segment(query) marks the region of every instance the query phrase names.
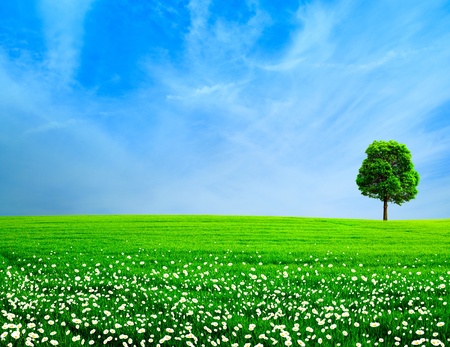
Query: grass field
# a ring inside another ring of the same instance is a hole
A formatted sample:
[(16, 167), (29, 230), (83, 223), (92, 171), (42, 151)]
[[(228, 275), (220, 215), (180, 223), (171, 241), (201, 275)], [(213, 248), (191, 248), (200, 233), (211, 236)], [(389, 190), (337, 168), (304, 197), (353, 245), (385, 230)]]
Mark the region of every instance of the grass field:
[(69, 217), (0, 217), (0, 344), (7, 346), (90, 346), (252, 346), (441, 346), (450, 345), (450, 282), (450, 220), (418, 221), (377, 221), (330, 219), (268, 217), (172, 216), (73, 216)]

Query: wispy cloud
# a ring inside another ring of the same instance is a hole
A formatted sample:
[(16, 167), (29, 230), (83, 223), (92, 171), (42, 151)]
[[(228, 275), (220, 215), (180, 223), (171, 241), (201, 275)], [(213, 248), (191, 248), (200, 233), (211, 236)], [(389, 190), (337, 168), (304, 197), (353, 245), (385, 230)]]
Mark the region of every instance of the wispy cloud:
[[(151, 20), (134, 7), (123, 13), (125, 24), (138, 20), (148, 42), (118, 35), (117, 44), (129, 51), (137, 70), (119, 69), (132, 63), (115, 56), (114, 70), (102, 72), (101, 76), (126, 76), (139, 70), (135, 85), (100, 95), (91, 85), (84, 86), (77, 73), (80, 64), (87, 65), (84, 42), (92, 32), (84, 23), (85, 18), (98, 4), (93, 1), (55, 3), (41, 0), (41, 11), (47, 49), (44, 61), (15, 58), (0, 50), (0, 109), (3, 128), (0, 135), (2, 167), (10, 168), (0, 178), (9, 184), (1, 190), (0, 213), (209, 213), (264, 214), (378, 218), (381, 212), (379, 202), (360, 196), (354, 181), (366, 148), (373, 140), (394, 139), (407, 145), (422, 179), (417, 200), (393, 209), (393, 217), (401, 218), (446, 216), (450, 206), (447, 169), (450, 162), (450, 143), (448, 111), (450, 84), (446, 71), (450, 71), (450, 16), (443, 1), (417, 2), (408, 5), (383, 1), (366, 4), (350, 1), (281, 4), (277, 11), (258, 1), (241, 2), (238, 9), (231, 9), (214, 1), (191, 0), (186, 6), (174, 5), (164, 10), (166, 5), (160, 1)], [(172, 43), (158, 42), (155, 32), (177, 38)], [(107, 65), (89, 69), (90, 73), (106, 69)], [(270, 33), (277, 38), (277, 44), (268, 39)]]
[(55, 75), (55, 81), (62, 84), (73, 83), (74, 74), (79, 65), (79, 55), (83, 45), (84, 25), (84, 19), (94, 0), (83, 0), (79, 1), (73, 0), (62, 0), (58, 1), (46, 0), (40, 0), (40, 6), (43, 16), (44, 28), (47, 47), (47, 59), (46, 64), (51, 73)]
[(54, 130), (63, 129), (74, 125), (80, 122), (74, 119), (69, 119), (68, 121), (62, 122), (52, 121), (48, 123), (32, 128), (29, 129), (24, 132), (24, 135), (27, 135), (39, 133), (43, 133)]
[[(322, 201), (334, 201), (330, 206), (335, 206), (349, 197), (360, 200), (354, 181), (366, 147), (375, 139), (397, 139), (410, 147), (420, 168), (422, 156), (426, 154), (428, 160), (439, 157), (449, 151), (445, 140), (438, 151), (425, 150), (420, 144), (429, 141), (430, 134), (423, 134), (421, 130), (433, 108), (448, 100), (448, 82), (441, 69), (447, 65), (448, 50), (441, 43), (449, 38), (442, 34), (433, 40), (422, 40), (416, 28), (425, 27), (429, 19), (420, 14), (423, 9), (420, 5), (410, 13), (399, 7), (387, 16), (379, 7), (363, 13), (363, 19), (357, 20), (357, 9), (346, 4), (330, 9), (316, 3), (298, 10), (299, 28), (281, 59), (270, 62), (259, 61), (248, 55), (247, 61), (252, 60), (250, 65), (269, 72), (260, 74), (253, 71), (228, 104), (215, 99), (226, 118), (228, 111), (236, 111), (240, 118), (239, 127), (222, 133), (230, 158), (226, 166), (235, 173), (225, 175), (221, 184), (239, 186), (238, 191), (247, 191), (254, 180), (260, 183), (259, 172), (264, 172), (273, 180), (272, 184), (259, 184), (260, 193), (266, 192), (270, 196), (282, 196), (286, 204), (276, 202), (275, 206), (283, 206), (280, 210), (294, 212), (297, 208), (289, 207), (296, 198), (308, 200), (312, 197), (317, 207), (311, 213), (320, 214)], [(302, 193), (295, 189), (296, 179), (282, 179), (282, 188), (276, 182), (290, 168), (297, 172)], [(379, 35), (375, 26), (363, 28), (363, 20), (375, 23), (383, 23), (382, 33), (391, 33), (389, 41)], [(376, 216), (372, 211), (352, 211), (363, 216)], [(222, 178), (221, 170), (207, 166), (209, 170)], [(316, 181), (316, 186), (305, 189), (304, 182)], [(332, 208), (328, 213), (337, 215), (340, 209)], [(347, 31), (353, 32), (354, 36), (338, 35)], [(212, 66), (205, 64), (203, 73)], [(244, 211), (245, 207), (231, 203)], [(346, 189), (336, 189), (336, 184)]]

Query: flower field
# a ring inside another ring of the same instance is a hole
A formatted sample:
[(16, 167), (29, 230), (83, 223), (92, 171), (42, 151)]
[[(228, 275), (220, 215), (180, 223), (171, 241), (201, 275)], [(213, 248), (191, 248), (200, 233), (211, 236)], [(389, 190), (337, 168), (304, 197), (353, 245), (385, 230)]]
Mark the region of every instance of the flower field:
[[(393, 251), (386, 242), (385, 252), (377, 247), (364, 247), (357, 241), (336, 245), (317, 245), (324, 236), (317, 232), (324, 227), (319, 221), (311, 222), (308, 229), (294, 233), (309, 240), (300, 247), (290, 244), (294, 236), (278, 234), (273, 238), (286, 241), (284, 245), (273, 242), (269, 235), (264, 239), (255, 238), (263, 228), (260, 219), (251, 220), (241, 228), (247, 243), (236, 237), (218, 244), (205, 229), (217, 231), (222, 222), (225, 235), (230, 219), (211, 219), (205, 228), (205, 220), (178, 220), (177, 227), (168, 228), (171, 217), (166, 217), (164, 226), (150, 218), (145, 224), (117, 235), (114, 228), (104, 231), (105, 224), (96, 224), (94, 232), (92, 219), (75, 226), (66, 220), (56, 224), (43, 224), (43, 220), (0, 220), (5, 244), (0, 257), (0, 345), (8, 346), (245, 346), (450, 346), (450, 262), (446, 227), (436, 226), (435, 247), (423, 246), (418, 252), (414, 232), (422, 230), (423, 224), (409, 225), (410, 240)], [(365, 232), (362, 227), (349, 222), (339, 228), (339, 234), (353, 239), (356, 232)], [(191, 243), (183, 239), (183, 231), (197, 223), (199, 233), (190, 232)], [(379, 237), (395, 237), (404, 224), (398, 229), (377, 231)], [(90, 242), (78, 242), (84, 237), (76, 231), (91, 229)], [(130, 220), (115, 223), (117, 229), (130, 226)], [(312, 244), (307, 235), (316, 232), (316, 245)], [(272, 220), (278, 232), (285, 224)], [(178, 234), (185, 242), (175, 243)], [(330, 231), (328, 238), (339, 238)], [(109, 240), (105, 240), (103, 232), (108, 232)], [(61, 240), (59, 232), (66, 236)]]

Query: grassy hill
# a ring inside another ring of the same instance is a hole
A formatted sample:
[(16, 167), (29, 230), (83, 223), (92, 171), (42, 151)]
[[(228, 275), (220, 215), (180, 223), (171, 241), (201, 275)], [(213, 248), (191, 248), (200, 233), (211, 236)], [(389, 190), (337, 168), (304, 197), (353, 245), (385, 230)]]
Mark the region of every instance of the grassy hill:
[(292, 346), (398, 346), (425, 345), (442, 346), (450, 342), (449, 302), (450, 270), (450, 220), (394, 221), (273, 217), (188, 216), (65, 216), (61, 217), (0, 217), (0, 326), (0, 343), (12, 346), (34, 345), (51, 346), (109, 345), (114, 346), (209, 346), (226, 345), (247, 347), (275, 345)]
[(17, 252), (27, 254), (45, 255), (50, 251), (67, 251), (70, 243), (71, 252), (95, 253), (101, 249), (107, 252), (132, 252), (140, 248), (156, 248), (177, 250), (222, 251), (229, 250), (256, 250), (262, 252), (290, 252), (303, 253), (314, 252), (319, 253), (348, 251), (366, 254), (386, 254), (398, 256), (405, 254), (426, 254), (447, 253), (450, 245), (450, 220), (387, 221), (312, 218), (274, 217), (200, 216), (141, 216), (123, 215), (125, 216), (74, 216), (52, 217), (0, 217), (0, 236), (2, 240), (2, 253)]

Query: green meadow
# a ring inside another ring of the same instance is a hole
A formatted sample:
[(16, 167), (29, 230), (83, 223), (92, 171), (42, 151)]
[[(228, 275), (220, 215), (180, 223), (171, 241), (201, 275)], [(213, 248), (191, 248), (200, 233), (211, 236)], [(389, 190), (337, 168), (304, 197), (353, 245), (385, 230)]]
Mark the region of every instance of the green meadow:
[(2, 346), (104, 346), (270, 346), (444, 346), (450, 344), (450, 294), (450, 220), (382, 221), (338, 219), (278, 217), (181, 216), (129, 216), (4, 217), (0, 217), (0, 342)]

